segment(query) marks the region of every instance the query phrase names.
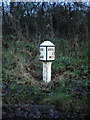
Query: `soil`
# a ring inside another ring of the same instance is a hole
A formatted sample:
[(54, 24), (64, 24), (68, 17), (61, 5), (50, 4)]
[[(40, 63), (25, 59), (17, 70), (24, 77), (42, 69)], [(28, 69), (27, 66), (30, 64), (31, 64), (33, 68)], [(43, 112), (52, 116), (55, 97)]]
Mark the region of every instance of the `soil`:
[(44, 119), (45, 120), (47, 119), (52, 120), (56, 119), (61, 120), (86, 120), (90, 119), (88, 117), (88, 113), (86, 109), (87, 108), (83, 108), (78, 111), (78, 110), (76, 111), (72, 109), (62, 108), (63, 107), (59, 108), (53, 105), (28, 105), (30, 104), (26, 105), (13, 105), (5, 104), (7, 105), (3, 105), (2, 108), (2, 120), (24, 120), (22, 119), (27, 120), (32, 120), (37, 119), (35, 120), (40, 120)]

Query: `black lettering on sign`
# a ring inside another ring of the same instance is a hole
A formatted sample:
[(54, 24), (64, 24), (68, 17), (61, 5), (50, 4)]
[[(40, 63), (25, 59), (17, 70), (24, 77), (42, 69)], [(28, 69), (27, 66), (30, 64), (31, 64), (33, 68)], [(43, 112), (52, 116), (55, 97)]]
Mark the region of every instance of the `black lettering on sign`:
[(43, 51), (43, 48), (40, 48), (40, 51)]
[(52, 52), (52, 55), (54, 55), (54, 52)]
[(49, 56), (49, 58), (52, 58), (52, 56)]
[(44, 58), (44, 56), (40, 56), (40, 58)]
[(54, 56), (49, 56), (49, 58), (54, 58)]
[(51, 48), (49, 48), (48, 51), (51, 51)]
[(53, 48), (49, 48), (48, 51), (54, 51), (54, 49)]

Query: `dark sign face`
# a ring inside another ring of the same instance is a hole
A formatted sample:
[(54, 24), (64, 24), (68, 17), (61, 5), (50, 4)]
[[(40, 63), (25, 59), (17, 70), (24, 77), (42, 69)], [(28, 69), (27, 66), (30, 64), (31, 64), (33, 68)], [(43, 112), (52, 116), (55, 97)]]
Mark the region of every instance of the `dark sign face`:
[(39, 59), (43, 61), (45, 61), (54, 60), (55, 58), (55, 47), (50, 47), (44, 46), (46, 47), (40, 47), (40, 55)]

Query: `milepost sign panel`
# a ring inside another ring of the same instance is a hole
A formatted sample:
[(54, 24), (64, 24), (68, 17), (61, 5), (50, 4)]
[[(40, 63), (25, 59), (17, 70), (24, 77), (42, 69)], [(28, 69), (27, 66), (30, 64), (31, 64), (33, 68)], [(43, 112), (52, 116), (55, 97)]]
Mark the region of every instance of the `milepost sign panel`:
[(54, 44), (49, 41), (46, 41), (41, 44), (40, 45), (40, 54), (39, 59), (42, 61), (51, 61), (55, 60), (55, 48)]

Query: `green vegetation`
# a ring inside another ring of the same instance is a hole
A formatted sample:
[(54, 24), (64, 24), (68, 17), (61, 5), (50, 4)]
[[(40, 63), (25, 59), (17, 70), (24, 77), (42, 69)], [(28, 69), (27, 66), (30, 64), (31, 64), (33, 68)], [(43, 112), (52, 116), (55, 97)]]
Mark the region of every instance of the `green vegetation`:
[[(34, 51), (35, 46), (33, 43), (32, 45), (27, 42), (22, 41), (16, 42), (12, 41), (7, 43), (3, 43), (6, 44), (10, 47), (6, 48), (3, 48), (3, 84), (6, 85), (7, 94), (3, 97), (3, 103), (20, 104), (52, 104), (59, 105), (63, 106), (63, 105), (77, 107), (82, 106), (86, 106), (87, 104), (88, 82), (89, 84), (88, 77), (88, 59), (87, 55), (82, 52), (79, 51), (78, 56), (65, 56), (60, 53), (56, 52), (56, 60), (53, 62), (52, 67), (52, 80), (48, 85), (44, 85), (46, 84), (42, 82), (42, 64), (39, 60), (38, 58), (38, 54), (36, 55), (32, 61), (30, 61), (31, 57), (27, 54), (27, 51), (29, 51), (29, 54), (34, 54), (33, 50)], [(57, 51), (58, 51), (58, 47), (56, 46)]]

